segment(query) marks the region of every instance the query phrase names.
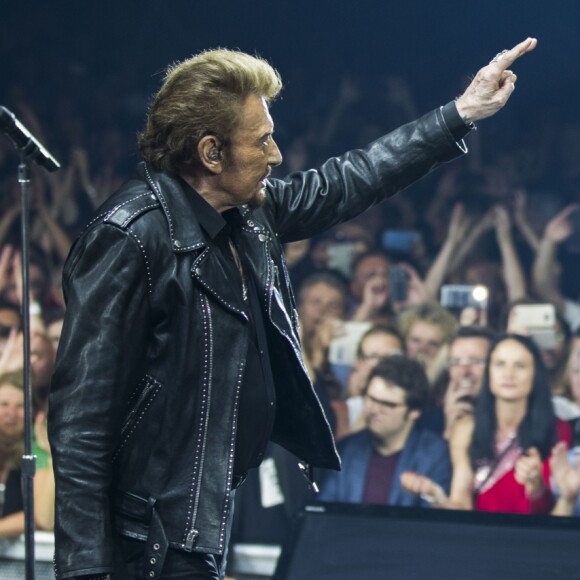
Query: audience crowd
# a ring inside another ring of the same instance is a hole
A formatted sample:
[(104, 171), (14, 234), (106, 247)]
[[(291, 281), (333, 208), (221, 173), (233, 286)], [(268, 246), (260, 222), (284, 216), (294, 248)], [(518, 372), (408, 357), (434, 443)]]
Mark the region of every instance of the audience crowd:
[[(280, 543), (293, 516), (307, 500), (580, 516), (580, 241), (580, 163), (571, 153), (580, 151), (580, 128), (537, 116), (516, 142), (507, 123), (505, 140), (499, 143), (482, 129), (468, 136), (471, 154), (431, 175), (416, 186), (317, 238), (287, 245), (288, 272), (296, 290), (306, 366), (336, 434), (344, 470), (317, 474), (321, 492), (316, 497), (297, 475), (296, 459), (275, 445), (237, 493), (233, 541)], [(34, 493), (37, 529), (51, 530), (54, 519), (54, 484), (46, 432), (46, 403), (65, 307), (59, 283), (62, 267), (72, 243), (101, 202), (132, 173), (135, 109), (144, 113), (143, 102), (133, 99), (131, 115), (125, 98), (104, 104), (98, 93), (86, 99), (87, 86), (63, 89), (48, 119), (40, 119), (37, 96), (24, 85), (13, 84), (4, 103), (46, 144), (52, 143), (63, 169), (53, 175), (32, 167), (31, 200), (31, 360), (34, 424), (34, 451), (38, 459)], [(410, 85), (402, 78), (362, 79), (346, 76), (335, 87), (331, 81), (303, 92), (309, 96), (278, 122), (285, 159), (276, 176), (314, 167), (328, 156), (361, 145), (419, 113)], [(16, 174), (17, 158), (8, 139), (0, 139), (0, 537), (19, 535), (25, 528), (19, 475), (23, 444), (23, 384), (20, 204)], [(383, 87), (382, 96), (366, 88)]]

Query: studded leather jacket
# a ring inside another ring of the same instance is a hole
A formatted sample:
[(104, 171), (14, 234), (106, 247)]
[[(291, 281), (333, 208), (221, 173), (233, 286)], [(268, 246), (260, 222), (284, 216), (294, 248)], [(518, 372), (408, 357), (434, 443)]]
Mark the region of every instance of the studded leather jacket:
[[(242, 298), (227, 280), (219, 256), (202, 230), (178, 179), (140, 163), (135, 177), (108, 199), (74, 245), (63, 272), (67, 311), (50, 395), (49, 430), (57, 489), (55, 536), (57, 578), (114, 572), (115, 545), (119, 534), (147, 541), (153, 576), (157, 578), (167, 546), (183, 550), (222, 554), (225, 547), (225, 532), (230, 511), (237, 405), (248, 342), (248, 318)], [(307, 238), (353, 217), (411, 183), (436, 166), (465, 152), (462, 143), (457, 143), (439, 109), (383, 137), (366, 148), (329, 160), (319, 169), (268, 181), (266, 206), (253, 211), (242, 206), (243, 244), (238, 249), (248, 257), (265, 315), (277, 405), (272, 439), (310, 465), (338, 469), (340, 463), (329, 426), (307, 375), (301, 355), (295, 306), (281, 244)]]

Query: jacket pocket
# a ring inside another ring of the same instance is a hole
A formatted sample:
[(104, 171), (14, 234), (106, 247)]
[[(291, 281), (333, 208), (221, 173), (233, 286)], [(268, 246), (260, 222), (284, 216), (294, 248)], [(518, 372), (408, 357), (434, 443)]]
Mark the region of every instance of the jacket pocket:
[(139, 382), (140, 387), (130, 402), (129, 410), (123, 423), (120, 434), (120, 443), (113, 456), (113, 460), (117, 459), (118, 455), (136, 430), (139, 425), (147, 414), (153, 402), (162, 388), (162, 384), (149, 375), (145, 375), (143, 379)]

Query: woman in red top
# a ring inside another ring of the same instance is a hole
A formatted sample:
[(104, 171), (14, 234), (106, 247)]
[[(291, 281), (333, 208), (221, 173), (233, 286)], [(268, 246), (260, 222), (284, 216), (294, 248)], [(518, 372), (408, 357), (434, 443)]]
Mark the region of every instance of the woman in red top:
[(503, 336), (491, 347), (482, 386), (474, 416), (466, 416), (457, 422), (449, 441), (453, 467), (453, 478), (449, 498), (428, 479), (414, 474), (404, 474), (403, 485), (409, 490), (429, 496), (435, 505), (444, 507), (518, 513), (549, 513), (553, 502), (549, 482), (549, 457), (551, 449), (558, 440), (571, 442), (572, 432), (569, 425), (556, 419), (552, 406), (548, 378), (538, 350), (531, 340), (522, 336), (509, 334)]

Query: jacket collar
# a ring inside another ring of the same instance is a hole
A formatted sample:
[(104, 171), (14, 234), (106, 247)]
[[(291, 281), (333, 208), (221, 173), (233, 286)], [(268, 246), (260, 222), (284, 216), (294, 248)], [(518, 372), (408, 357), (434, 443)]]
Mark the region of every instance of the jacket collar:
[[(201, 249), (207, 245), (206, 236), (215, 237), (227, 224), (223, 217), (214, 210), (199, 195), (199, 199), (195, 199), (188, 187), (177, 177), (165, 172), (152, 169), (147, 163), (141, 162), (137, 167), (137, 173), (140, 178), (147, 182), (153, 193), (160, 203), (167, 220), (173, 251), (178, 253)], [(204, 203), (208, 207), (203, 207)], [(202, 230), (206, 230), (206, 235)]]

